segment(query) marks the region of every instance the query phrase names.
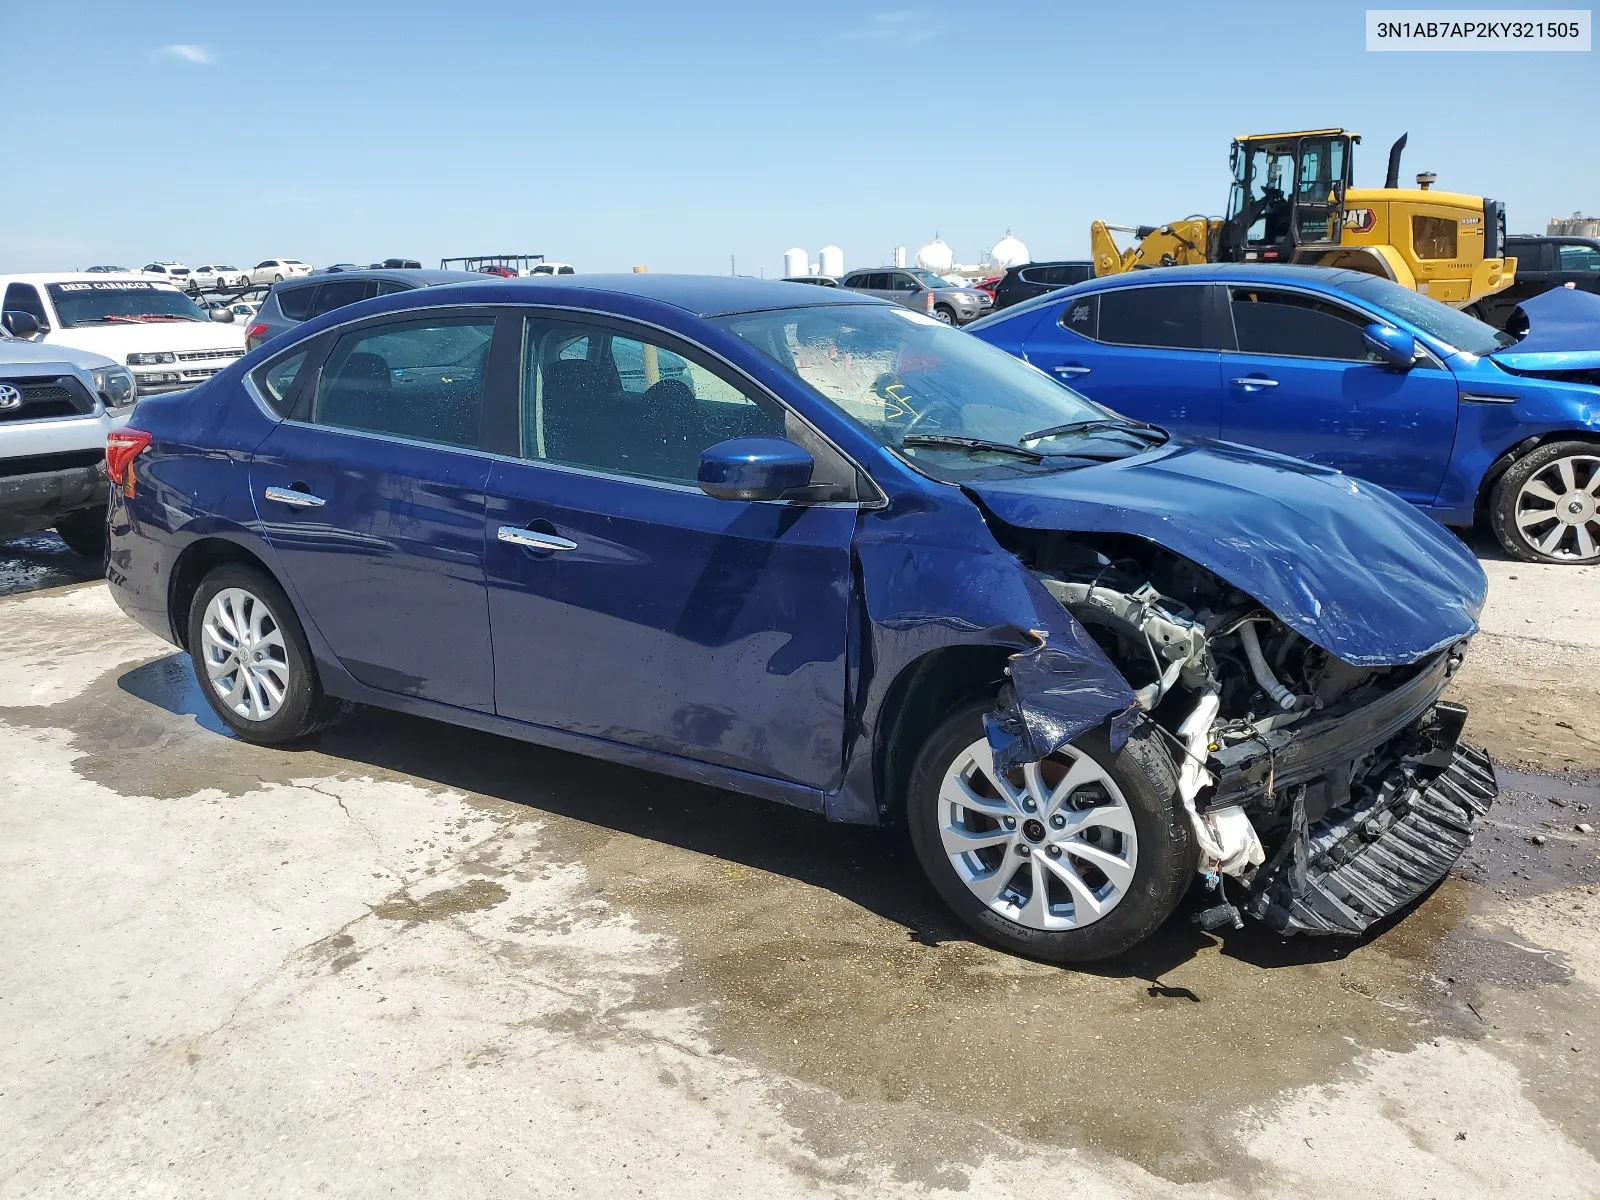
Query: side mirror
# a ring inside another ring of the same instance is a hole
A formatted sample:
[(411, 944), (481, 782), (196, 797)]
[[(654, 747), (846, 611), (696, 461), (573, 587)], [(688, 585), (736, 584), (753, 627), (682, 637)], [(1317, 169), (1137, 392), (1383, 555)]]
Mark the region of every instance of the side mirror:
[(1398, 370), (1410, 370), (1415, 364), (1417, 348), (1415, 338), (1411, 335), (1395, 328), (1375, 322), (1366, 326), (1363, 331), (1363, 341), (1385, 362)]
[(0, 319), (12, 335), (19, 338), (30, 338), (39, 334), (41, 330), (40, 322), (31, 314), (20, 310), (7, 310)]
[(716, 444), (702, 451), (697, 482), (703, 491), (717, 499), (747, 501), (782, 499), (790, 490), (805, 488), (811, 481), (815, 461), (805, 449), (785, 439), (769, 437), (733, 438)]
[(212, 308), (208, 310), (211, 320), (221, 323), (231, 323), (235, 320), (235, 315), (232, 310), (226, 307), (220, 308)]

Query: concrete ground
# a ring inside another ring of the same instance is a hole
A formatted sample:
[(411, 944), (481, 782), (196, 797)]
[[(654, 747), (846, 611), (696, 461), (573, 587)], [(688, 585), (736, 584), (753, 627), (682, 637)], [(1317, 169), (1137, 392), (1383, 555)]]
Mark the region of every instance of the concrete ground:
[(1197, 933), (1182, 915), (1128, 959), (1076, 971), (1044, 967), (976, 945), (946, 916), (896, 839), (736, 796), (405, 717), (367, 711), (294, 752), (257, 749), (226, 738), (196, 692), (185, 660), (132, 625), (52, 538), (1, 547), (0, 731), (0, 1196), (1025, 1195), (1059, 1197), (1595, 1197), (1600, 1188), (1600, 839), (1574, 827), (1599, 822), (1600, 573), (1487, 562), (1494, 584), (1484, 632), (1456, 688), (1474, 707), (1471, 730), (1520, 771), (1460, 870), (1403, 920), (1361, 944)]

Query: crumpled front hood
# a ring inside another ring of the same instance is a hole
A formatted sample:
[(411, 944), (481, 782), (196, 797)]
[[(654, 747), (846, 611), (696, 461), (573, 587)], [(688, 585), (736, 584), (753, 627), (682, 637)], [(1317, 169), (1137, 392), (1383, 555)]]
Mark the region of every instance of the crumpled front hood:
[(1145, 538), (1203, 567), (1261, 602), (1290, 628), (1349, 664), (1363, 666), (1408, 664), (1475, 632), (1488, 584), (1474, 557), (1454, 535), (1380, 487), (1302, 461), (1224, 443), (1190, 442), (1087, 468), (965, 484), (993, 515), (1013, 526), (1070, 532), (1127, 534)]
[(1551, 371), (1600, 369), (1600, 295), (1563, 287), (1559, 287), (1522, 301), (1519, 306), (1528, 322), (1528, 333), (1515, 344), (1488, 356), (1494, 361), (1514, 371)]

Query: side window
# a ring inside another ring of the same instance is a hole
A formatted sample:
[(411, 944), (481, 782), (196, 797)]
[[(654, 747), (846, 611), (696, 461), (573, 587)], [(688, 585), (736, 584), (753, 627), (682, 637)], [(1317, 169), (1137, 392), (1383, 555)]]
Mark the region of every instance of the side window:
[(525, 355), (522, 390), (522, 454), (525, 459), (575, 466), (612, 474), (695, 486), (702, 451), (718, 442), (739, 437), (788, 437), (806, 446), (817, 460), (815, 499), (848, 499), (854, 495), (854, 470), (794, 416), (764, 397), (758, 398), (723, 374), (663, 346), (598, 327), (555, 319), (529, 318), (524, 339)]
[(268, 404), (281, 416), (287, 415), (289, 398), (295, 382), (311, 351), (307, 349), (273, 361), (258, 369), (253, 377), (259, 391)]
[(889, 290), (888, 274), (881, 272), (873, 272), (866, 276), (860, 286), (870, 290)]
[(892, 276), (891, 287), (893, 291), (908, 293), (917, 291), (919, 284), (908, 275), (897, 273)]
[(1457, 221), (1453, 218), (1417, 215), (1412, 217), (1412, 235), (1414, 252), (1420, 260), (1447, 260), (1455, 257), (1457, 248)]
[(1558, 244), (1559, 265), (1558, 269), (1564, 272), (1600, 273), (1600, 251), (1594, 247), (1582, 244)]
[(485, 369), (493, 336), (492, 317), (439, 317), (375, 326), (345, 334), (332, 350), (318, 380), (311, 418), (315, 423), (445, 445), (475, 448), (479, 445)]
[(1193, 286), (1119, 287), (1099, 293), (1098, 338), (1103, 342), (1122, 345), (1200, 350), (1204, 345), (1202, 328), (1205, 289)]
[(369, 280), (347, 280), (324, 283), (317, 294), (312, 312), (314, 316), (319, 316), (365, 299), (371, 298), (377, 294), (377, 281)]
[(1230, 303), (1240, 352), (1258, 354), (1352, 361), (1374, 361), (1376, 357), (1363, 342), (1362, 331), (1366, 323), (1359, 315), (1313, 297), (1294, 293), (1242, 287), (1230, 288)]
[(281, 289), (277, 294), (278, 305), (285, 317), (297, 321), (304, 321), (311, 317), (313, 310), (313, 302), (318, 285)]
[(34, 285), (14, 283), (7, 287), (4, 299), (0, 306), (4, 311), (20, 311), (30, 314), (43, 326), (50, 323), (42, 299)]
[(1073, 299), (1064, 307), (1060, 319), (1062, 327), (1085, 338), (1098, 339), (1098, 296), (1090, 295)]
[(1039, 285), (1045, 282), (1046, 269), (1039, 267), (1030, 267), (1019, 272), (1017, 277), (1020, 281), (1028, 284)]
[(377, 284), (377, 296), (384, 296), (404, 291), (413, 290), (410, 285), (396, 281), (388, 280), (380, 280)]

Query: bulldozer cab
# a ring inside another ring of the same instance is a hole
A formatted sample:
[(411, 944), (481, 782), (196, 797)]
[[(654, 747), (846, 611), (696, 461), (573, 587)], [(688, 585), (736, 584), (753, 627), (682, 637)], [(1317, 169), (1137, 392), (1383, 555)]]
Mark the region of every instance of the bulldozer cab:
[(1226, 219), (1222, 227), (1216, 257), (1228, 262), (1249, 259), (1289, 261), (1298, 249), (1335, 246), (1340, 242), (1344, 211), (1344, 197), (1350, 183), (1353, 147), (1360, 137), (1337, 129), (1240, 137), (1232, 143), (1230, 160), (1233, 176)]

